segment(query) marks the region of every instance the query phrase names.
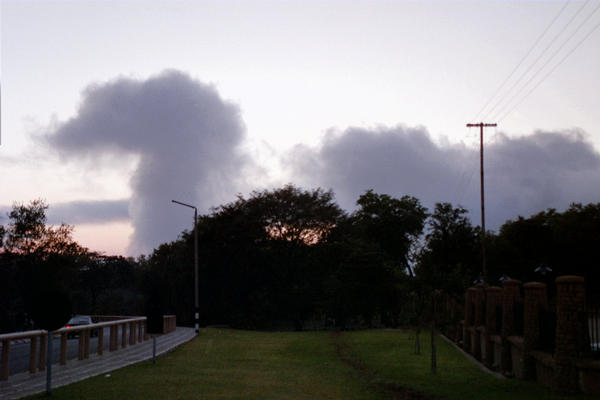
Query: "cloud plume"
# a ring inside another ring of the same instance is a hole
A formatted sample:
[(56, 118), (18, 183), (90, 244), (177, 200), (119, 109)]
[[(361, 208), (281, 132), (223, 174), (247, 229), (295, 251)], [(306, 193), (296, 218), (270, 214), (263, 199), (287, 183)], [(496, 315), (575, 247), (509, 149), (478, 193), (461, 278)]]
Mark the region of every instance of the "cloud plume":
[[(462, 145), (434, 143), (425, 128), (411, 128), (400, 126), (391, 128), (384, 127), (375, 129), (351, 128), (341, 131), (327, 133), (319, 147), (296, 146), (285, 158), (291, 172), (304, 186), (319, 186), (333, 189), (340, 204), (347, 209), (354, 209), (357, 197), (369, 189), (396, 196), (407, 194), (417, 197), (431, 210), (435, 202), (449, 202), (462, 205), (468, 209), (474, 225), (480, 223), (479, 194), (479, 151)], [(583, 133), (577, 131), (537, 132), (531, 135), (511, 139), (502, 134), (485, 148), (486, 186), (486, 228), (495, 230), (508, 219), (513, 219), (520, 215), (527, 216), (547, 208), (563, 209), (573, 202), (598, 202), (600, 198), (600, 157)]]
[(47, 222), (50, 224), (57, 224), (66, 223), (70, 225), (81, 224), (98, 224), (129, 220), (129, 216), (128, 212), (129, 200), (100, 200), (98, 201), (79, 201), (51, 204), (48, 209), (47, 214)]
[(132, 195), (127, 208), (135, 229), (127, 252), (134, 255), (149, 251), (160, 243), (172, 240), (184, 229), (192, 229), (192, 215), (189, 210), (174, 206), (169, 200), (175, 199), (196, 205), (201, 212), (230, 198), (239, 191), (241, 171), (250, 165), (249, 159), (240, 152), (239, 147), (245, 136), (245, 130), (237, 105), (223, 101), (215, 89), (177, 71), (167, 71), (146, 80), (121, 78), (102, 84), (91, 85), (84, 92), (77, 114), (71, 119), (59, 124), (47, 137), (49, 144), (68, 160), (87, 161), (87, 167), (102, 163), (107, 158), (115, 162), (121, 157), (137, 156), (139, 161), (130, 181)]

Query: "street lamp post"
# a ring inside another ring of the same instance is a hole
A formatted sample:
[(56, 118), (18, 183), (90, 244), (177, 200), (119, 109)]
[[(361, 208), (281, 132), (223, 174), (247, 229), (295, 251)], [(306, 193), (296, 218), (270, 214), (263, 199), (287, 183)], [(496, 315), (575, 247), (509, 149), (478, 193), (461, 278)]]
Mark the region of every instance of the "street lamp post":
[(198, 334), (199, 332), (199, 305), (198, 282), (198, 248), (197, 225), (197, 208), (194, 206), (174, 200), (171, 202), (181, 205), (194, 209), (194, 294), (195, 310), (194, 314), (195, 328), (195, 333)]

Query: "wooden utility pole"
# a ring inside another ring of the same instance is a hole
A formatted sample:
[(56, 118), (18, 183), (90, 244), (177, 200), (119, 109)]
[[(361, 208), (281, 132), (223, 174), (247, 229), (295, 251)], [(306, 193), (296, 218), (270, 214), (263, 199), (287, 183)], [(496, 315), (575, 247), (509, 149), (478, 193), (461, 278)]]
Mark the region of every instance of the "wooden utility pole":
[(498, 125), (495, 123), (485, 123), (482, 122), (478, 123), (469, 123), (465, 126), (470, 127), (480, 127), (480, 177), (481, 199), (481, 226), (482, 234), (481, 238), (482, 250), (482, 272), (483, 284), (487, 286), (488, 282), (486, 264), (485, 237), (486, 237), (485, 220), (485, 208), (484, 185), (484, 158), (483, 135), (483, 131), (484, 127), (495, 127)]

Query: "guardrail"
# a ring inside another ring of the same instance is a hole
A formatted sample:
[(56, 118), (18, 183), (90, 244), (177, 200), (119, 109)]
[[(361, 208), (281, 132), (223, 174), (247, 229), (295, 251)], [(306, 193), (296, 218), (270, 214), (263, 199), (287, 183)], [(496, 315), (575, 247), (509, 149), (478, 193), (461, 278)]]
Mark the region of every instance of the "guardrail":
[[(146, 333), (146, 317), (132, 317), (124, 319), (103, 322), (82, 326), (59, 329), (53, 332), (53, 337), (60, 336), (60, 350), (59, 363), (62, 365), (66, 364), (68, 335), (78, 333), (79, 337), (78, 360), (89, 358), (90, 350), (90, 335), (93, 331), (98, 333), (97, 354), (102, 356), (104, 349), (104, 328), (109, 328), (109, 351), (117, 351), (120, 343), (121, 348), (149, 339)], [(38, 348), (39, 350), (39, 372), (46, 369), (46, 361), (48, 332), (44, 330), (35, 330), (23, 332), (6, 334), (0, 334), (0, 341), (2, 345), (2, 350), (0, 362), (0, 380), (8, 380), (9, 372), (10, 342), (19, 339), (30, 339), (29, 372), (35, 374), (38, 370)], [(163, 316), (163, 332), (167, 333), (175, 329), (174, 316)], [(120, 340), (119, 339), (119, 327), (121, 327)], [(129, 325), (129, 333), (127, 328)]]

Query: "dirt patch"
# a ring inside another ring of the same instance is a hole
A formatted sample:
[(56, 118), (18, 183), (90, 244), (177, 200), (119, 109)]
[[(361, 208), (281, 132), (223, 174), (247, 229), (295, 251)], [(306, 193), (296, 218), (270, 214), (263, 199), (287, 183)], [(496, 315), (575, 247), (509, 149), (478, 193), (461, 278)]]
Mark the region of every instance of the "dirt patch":
[(364, 362), (353, 354), (352, 349), (348, 343), (344, 342), (341, 338), (341, 332), (334, 332), (331, 335), (336, 354), (340, 360), (350, 366), (365, 380), (372, 386), (379, 391), (389, 394), (393, 399), (400, 400), (439, 400), (434, 396), (398, 385), (382, 382), (375, 372), (368, 367)]

